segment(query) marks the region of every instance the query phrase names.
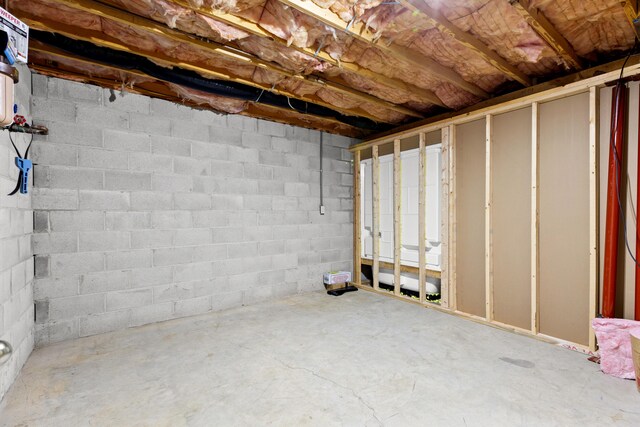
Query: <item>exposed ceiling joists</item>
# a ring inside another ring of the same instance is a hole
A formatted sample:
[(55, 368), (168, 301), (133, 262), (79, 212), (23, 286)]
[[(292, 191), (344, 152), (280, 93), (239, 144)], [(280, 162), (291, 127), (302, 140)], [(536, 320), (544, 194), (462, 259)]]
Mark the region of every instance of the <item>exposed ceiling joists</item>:
[(639, 10), (639, 0), (625, 0), (624, 3), (624, 7), (625, 13), (635, 33), (637, 38), (640, 39), (640, 33)]
[(579, 69), (583, 68), (582, 62), (571, 45), (555, 28), (538, 8), (531, 6), (530, 0), (509, 0), (512, 5), (518, 12), (536, 32), (540, 37), (548, 43), (550, 47), (556, 51), (570, 68)]
[(224, 69), (217, 70), (194, 63), (180, 60), (170, 57), (158, 52), (150, 52), (136, 47), (124, 45), (117, 40), (98, 32), (79, 29), (51, 21), (22, 16), (23, 21), (32, 28), (37, 30), (54, 32), (75, 40), (85, 41), (100, 46), (145, 57), (153, 61), (170, 67), (174, 66), (183, 69), (192, 71), (209, 78), (225, 80), (251, 86), (291, 98), (319, 105), (342, 113), (346, 115), (353, 115), (367, 118), (374, 121), (380, 122), (379, 118), (361, 109), (355, 110), (341, 108), (329, 103), (325, 102), (316, 96), (303, 96), (281, 89), (274, 89), (270, 85), (231, 75)]
[[(331, 118), (293, 112), (293, 111), (273, 106), (257, 105), (248, 101), (246, 110), (240, 113), (246, 115), (284, 123), (302, 126), (308, 126), (310, 121), (321, 130), (331, 132), (339, 128), (344, 132), (354, 137), (362, 137), (363, 131)], [(48, 75), (61, 78), (71, 78), (75, 80), (120, 90), (123, 88), (122, 81), (93, 75), (89, 76), (76, 70), (66, 69), (58, 65), (55, 69), (42, 61), (38, 61), (30, 66), (36, 71)], [(201, 104), (185, 99), (161, 81), (145, 81), (132, 86), (126, 86), (126, 91), (163, 99), (201, 109)], [(96, 65), (91, 62), (67, 53), (56, 48), (36, 42), (32, 51), (42, 53), (52, 60), (64, 59), (76, 62), (80, 67), (84, 64), (89, 65)], [(144, 74), (131, 70), (127, 70), (112, 66), (103, 65), (103, 69), (124, 75), (147, 78)], [(298, 119), (291, 120), (291, 115), (300, 115)], [(285, 113), (290, 119), (284, 119)]]
[(202, 7), (197, 7), (184, 0), (167, 0), (167, 1), (197, 13), (217, 20), (233, 27), (254, 35), (272, 40), (277, 43), (309, 56), (341, 68), (345, 70), (392, 88), (402, 91), (413, 93), (428, 103), (443, 107), (447, 107), (434, 92), (406, 82), (401, 80), (389, 77), (360, 66), (358, 64), (339, 61), (328, 54), (321, 49), (317, 51), (315, 49), (298, 47), (294, 45), (289, 45), (286, 40), (283, 40), (266, 31), (256, 24), (237, 16), (227, 13)]
[(311, 1), (299, 0), (279, 0), (283, 3), (298, 10), (303, 13), (314, 18), (335, 29), (347, 33), (356, 38), (380, 49), (400, 60), (407, 62), (415, 66), (432, 73), (434, 77), (452, 84), (481, 98), (487, 98), (491, 95), (476, 85), (463, 79), (458, 73), (453, 70), (442, 65), (436, 61), (416, 51), (394, 44), (387, 44), (377, 41), (370, 32), (365, 29), (363, 25), (350, 25), (329, 9), (322, 8)]
[[(472, 35), (460, 29), (452, 23), (439, 11), (430, 7), (428, 4), (421, 0), (399, 0), (401, 5), (414, 13), (420, 13), (433, 23), (436, 28), (445, 35), (450, 36), (465, 46), (474, 51), (494, 67), (510, 78), (519, 82), (525, 86), (531, 86), (531, 80), (528, 76), (506, 60), (482, 42)], [(300, 1), (298, 0), (284, 0), (287, 1)]]
[[(263, 68), (280, 74), (285, 78), (289, 77), (303, 81), (316, 87), (330, 89), (345, 95), (356, 98), (364, 102), (373, 103), (405, 115), (422, 118), (422, 114), (346, 86), (313, 76), (306, 76), (294, 73), (276, 65), (236, 49), (208, 40), (204, 40), (170, 28), (155, 21), (135, 15), (131, 13), (90, 0), (58, 0), (59, 3), (71, 8), (105, 18), (128, 26), (183, 43), (212, 51), (217, 54), (242, 62), (248, 62), (257, 67)], [(316, 99), (315, 103), (321, 102)]]

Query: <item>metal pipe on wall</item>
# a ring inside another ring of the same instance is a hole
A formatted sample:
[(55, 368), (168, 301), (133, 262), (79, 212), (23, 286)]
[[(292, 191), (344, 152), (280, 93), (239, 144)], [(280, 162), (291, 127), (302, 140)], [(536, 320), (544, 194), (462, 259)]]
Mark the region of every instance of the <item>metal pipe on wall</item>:
[(627, 89), (624, 83), (619, 82), (614, 89), (611, 114), (611, 129), (608, 171), (607, 198), (604, 263), (603, 274), (603, 294), (602, 315), (608, 318), (615, 317), (616, 284), (617, 280), (618, 250), (620, 207), (619, 190), (622, 186), (622, 173), (625, 117), (627, 108)]

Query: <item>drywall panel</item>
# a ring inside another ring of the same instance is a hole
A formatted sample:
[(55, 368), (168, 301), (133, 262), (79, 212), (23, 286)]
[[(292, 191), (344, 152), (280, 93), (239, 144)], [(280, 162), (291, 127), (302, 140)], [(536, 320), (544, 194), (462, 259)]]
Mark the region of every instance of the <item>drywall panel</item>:
[(457, 309), (463, 312), (484, 317), (485, 313), (485, 139), (485, 119), (457, 126), (456, 155), (456, 276), (456, 287)]
[(539, 239), (540, 273), (540, 333), (588, 346), (589, 318), (589, 125), (589, 94), (585, 93), (540, 105), (540, 220)]
[(492, 201), (491, 222), (493, 265), (493, 301), (494, 319), (503, 323), (527, 329), (531, 326), (531, 164), (531, 108), (528, 108), (495, 116), (493, 120), (493, 137), (491, 150), (492, 160)]
[[(629, 87), (629, 113), (627, 120), (628, 139), (624, 149), (623, 176), (621, 190), (621, 199), (627, 230), (627, 239), (635, 255), (636, 217), (637, 198), (638, 148), (638, 120), (639, 82), (630, 82)], [(599, 157), (599, 237), (602, 249), (599, 254), (600, 260), (599, 279), (600, 301), (601, 301), (604, 248), (606, 217), (607, 182), (610, 139), (610, 131), (612, 87), (600, 89), (600, 134)], [(625, 248), (623, 234), (619, 238), (618, 279), (615, 313), (617, 317), (634, 319), (635, 272), (633, 268), (635, 264)]]

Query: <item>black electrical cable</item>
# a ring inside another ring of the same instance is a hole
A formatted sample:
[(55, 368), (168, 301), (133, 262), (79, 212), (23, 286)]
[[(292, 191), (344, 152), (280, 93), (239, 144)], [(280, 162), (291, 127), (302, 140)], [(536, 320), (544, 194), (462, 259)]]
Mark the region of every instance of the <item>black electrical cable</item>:
[(58, 48), (81, 57), (105, 64), (128, 70), (137, 70), (157, 79), (169, 82), (200, 91), (245, 101), (258, 102), (262, 104), (289, 109), (301, 113), (305, 111), (316, 116), (332, 118), (351, 126), (376, 132), (382, 132), (392, 129), (391, 125), (376, 122), (366, 118), (346, 115), (321, 105), (312, 104), (296, 99), (290, 99), (286, 96), (280, 95), (240, 83), (204, 78), (195, 72), (178, 68), (170, 69), (157, 65), (147, 58), (137, 55), (97, 46), (88, 42), (79, 41), (57, 34), (33, 30), (29, 33), (31, 38)]
[[(625, 245), (626, 250), (633, 261), (636, 265), (636, 267), (640, 267), (640, 264), (637, 259), (637, 254), (634, 254), (630, 247), (628, 236), (626, 216), (623, 211), (623, 207), (621, 199), (621, 192), (619, 179), (618, 177), (622, 170), (621, 161), (618, 157), (616, 145), (613, 138), (610, 137), (610, 147), (613, 153), (615, 173), (616, 193), (620, 219), (622, 220), (623, 226)], [(617, 132), (619, 124), (618, 117), (618, 104), (617, 100), (620, 95), (621, 97), (621, 89), (627, 85), (623, 82), (623, 76), (624, 70), (628, 61), (635, 51), (637, 46), (638, 39), (636, 37), (633, 47), (627, 56), (622, 66), (619, 78), (616, 84), (616, 99), (612, 99), (617, 109), (614, 111), (615, 125), (612, 133), (614, 136)], [(636, 224), (636, 239), (640, 238), (638, 224)], [(639, 197), (636, 197), (636, 210), (639, 208), (638, 203)]]

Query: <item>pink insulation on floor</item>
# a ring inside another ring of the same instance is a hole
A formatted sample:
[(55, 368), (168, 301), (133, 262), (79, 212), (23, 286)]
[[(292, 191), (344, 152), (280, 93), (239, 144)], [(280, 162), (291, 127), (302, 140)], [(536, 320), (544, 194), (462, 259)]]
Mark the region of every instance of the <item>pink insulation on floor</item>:
[(632, 352), (630, 336), (631, 332), (635, 336), (640, 337), (640, 321), (621, 319), (598, 318), (591, 321), (598, 341), (601, 368), (604, 373), (621, 378), (631, 379), (635, 379), (635, 372), (632, 357)]

